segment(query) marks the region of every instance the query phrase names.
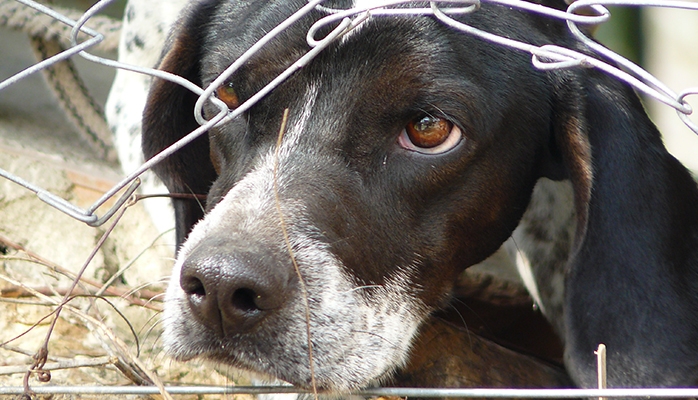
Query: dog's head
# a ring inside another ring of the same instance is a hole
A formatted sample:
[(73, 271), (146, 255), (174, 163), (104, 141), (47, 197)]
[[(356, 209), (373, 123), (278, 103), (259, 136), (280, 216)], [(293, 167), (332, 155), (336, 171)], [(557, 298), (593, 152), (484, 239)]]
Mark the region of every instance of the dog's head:
[[(421, 323), (431, 312), (447, 304), (455, 277), (465, 268), (486, 258), (509, 237), (527, 206), (533, 186), (540, 177), (571, 178), (577, 182), (578, 213), (584, 217), (589, 185), (588, 143), (580, 131), (584, 124), (576, 74), (538, 71), (531, 66), (530, 56), (458, 32), (429, 17), (372, 18), (334, 44), (240, 117), (217, 128), (160, 164), (156, 170), (172, 192), (208, 193), (205, 209), (195, 201), (175, 200), (179, 239), (183, 241), (167, 295), (165, 343), (171, 353), (183, 359), (201, 356), (271, 375), (300, 386), (310, 387), (312, 378), (323, 389), (348, 390), (379, 381), (403, 363)], [(193, 3), (184, 13), (167, 47), (160, 67), (206, 86), (264, 34), (306, 3), (302, 0), (279, 2), (230, 2), (206, 0)], [(306, 31), (324, 12), (318, 9), (278, 36), (217, 90), (217, 96), (232, 108), (255, 93), (307, 50)], [(193, 114), (194, 94), (175, 84), (156, 79), (150, 94), (144, 122), (144, 151), (149, 157), (197, 127)], [(562, 25), (504, 7), (484, 5), (480, 11), (460, 18), (491, 32), (537, 44), (568, 41)], [(285, 108), (289, 110), (286, 128), (277, 147), (277, 142)]]

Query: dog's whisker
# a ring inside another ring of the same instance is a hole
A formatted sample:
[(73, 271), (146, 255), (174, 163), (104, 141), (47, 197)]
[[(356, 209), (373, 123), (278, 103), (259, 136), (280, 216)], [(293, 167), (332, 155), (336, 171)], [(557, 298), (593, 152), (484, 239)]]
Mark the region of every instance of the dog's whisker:
[(169, 281), (170, 277), (171, 276), (167, 276), (165, 277), (161, 277), (157, 280), (144, 283), (138, 286), (140, 289), (154, 286), (157, 288), (162, 287), (166, 287)]
[(158, 300), (162, 298), (166, 297), (166, 293), (161, 293), (156, 295), (152, 297), (151, 297), (150, 301)]
[(377, 333), (369, 331), (352, 329), (351, 332), (356, 333), (364, 334), (376, 337), (387, 343), (393, 348), (400, 348), (400, 346), (381, 335)]
[(378, 289), (384, 287), (381, 285), (365, 285), (363, 286), (359, 286), (345, 291), (339, 292), (342, 294), (347, 294), (353, 292), (370, 289)]
[(157, 311), (159, 312), (155, 312), (152, 316), (148, 318), (139, 332), (140, 333), (141, 332), (143, 328), (148, 327), (145, 333), (146, 336), (154, 329), (159, 325), (163, 323), (163, 319), (159, 317), (162, 315), (162, 311)]
[[(474, 314), (473, 315), (480, 317), (479, 316), (476, 311), (460, 298), (454, 297), (449, 305), (449, 307), (453, 308), (456, 312), (457, 311), (461, 318), (463, 318), (461, 313), (459, 311), (453, 304), (453, 303), (457, 303), (462, 305)], [(463, 321), (464, 323), (465, 325), (465, 321)], [(465, 327), (467, 328), (467, 324)]]
[(198, 193), (192, 189), (189, 185), (186, 185), (186, 190), (190, 193), (188, 194), (192, 196), (190, 197), (197, 202), (197, 204), (202, 212), (205, 212), (205, 207), (199, 198)]
[[(452, 304), (448, 306), (453, 309), (460, 319), (462, 323), (462, 325), (465, 329), (467, 333), (468, 341), (471, 348), (473, 348), (473, 344), (471, 335), (467, 323), (460, 310)], [(466, 303), (459, 299), (455, 299), (455, 301), (457, 301), (472, 311), (473, 311)]]
[[(143, 334), (143, 340), (144, 342), (151, 337), (151, 336), (159, 326), (163, 324), (162, 318), (155, 318), (160, 316), (161, 314), (160, 312), (147, 320), (146, 325), (151, 322), (152, 322)], [(160, 343), (161, 335), (157, 334), (150, 347), (149, 353), (156, 354), (158, 349), (163, 349)]]
[(159, 284), (163, 284), (166, 286), (168, 285), (171, 279), (171, 275), (161, 276), (158, 280), (151, 282), (155, 285)]

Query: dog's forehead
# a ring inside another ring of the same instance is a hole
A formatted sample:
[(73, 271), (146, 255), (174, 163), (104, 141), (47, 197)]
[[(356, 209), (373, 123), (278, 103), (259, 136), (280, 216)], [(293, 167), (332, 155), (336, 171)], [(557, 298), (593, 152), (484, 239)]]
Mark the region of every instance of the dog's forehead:
[[(213, 74), (221, 72), (261, 39), (263, 35), (275, 28), (306, 3), (297, 1), (251, 3), (230, 2), (221, 4), (206, 26), (202, 66), (203, 72)], [(429, 17), (377, 18), (370, 19), (329, 47), (324, 53), (339, 49), (355, 53), (351, 55), (362, 57), (364, 52), (377, 49), (416, 54), (417, 49), (424, 55), (428, 55), (445, 46), (446, 41), (443, 35), (448, 30)], [(280, 33), (254, 55), (244, 70), (259, 75), (277, 74), (310, 50), (307, 40), (307, 33), (311, 26), (320, 19), (330, 15), (321, 9), (313, 11)], [(328, 7), (343, 9), (357, 6), (354, 1), (335, 1), (327, 3)], [(316, 40), (324, 37), (333, 25), (329, 28), (323, 29), (315, 34)], [(204, 76), (204, 81), (212, 79), (216, 76)], [(351, 67), (356, 67), (357, 63), (351, 63)]]
[[(233, 1), (221, 2), (205, 27), (204, 44), (207, 49), (203, 54), (212, 55), (219, 55), (223, 62), (228, 62), (236, 59), (256, 43), (267, 33), (273, 30), (300, 9), (307, 6), (307, 2), (300, 0), (284, 1)], [(272, 43), (280, 43), (291, 52), (296, 47), (307, 47), (305, 33), (313, 21), (323, 16), (318, 11), (314, 11), (283, 31)], [(219, 59), (214, 57), (211, 61), (215, 64)]]

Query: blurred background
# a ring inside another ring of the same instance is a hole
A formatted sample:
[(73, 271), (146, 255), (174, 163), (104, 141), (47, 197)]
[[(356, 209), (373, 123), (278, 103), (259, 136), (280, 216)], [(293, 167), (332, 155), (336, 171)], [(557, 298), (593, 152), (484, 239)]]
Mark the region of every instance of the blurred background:
[[(691, 87), (698, 87), (698, 47), (695, 42), (698, 37), (698, 11), (662, 8), (611, 7), (612, 18), (608, 23), (601, 25), (596, 33), (596, 38), (610, 48), (642, 66), (678, 94)], [(683, 124), (673, 109), (653, 99), (645, 99), (645, 103), (654, 121), (663, 133), (666, 144), (670, 151), (694, 172), (698, 173), (698, 136)], [(698, 108), (698, 94), (685, 98), (694, 108)], [(698, 119), (695, 112), (691, 119), (695, 123)]]

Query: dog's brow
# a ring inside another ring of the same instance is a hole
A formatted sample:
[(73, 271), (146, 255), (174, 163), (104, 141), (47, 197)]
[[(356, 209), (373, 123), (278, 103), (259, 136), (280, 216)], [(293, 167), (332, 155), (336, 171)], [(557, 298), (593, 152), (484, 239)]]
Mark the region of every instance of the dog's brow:
[(293, 121), (285, 136), (289, 140), (284, 140), (282, 147), (285, 146), (292, 146), (298, 143), (299, 138), (303, 133), (312, 115), (312, 113), (318, 94), (318, 84), (314, 83), (307, 84), (308, 85), (301, 102), (302, 108), (298, 114), (293, 117)]

